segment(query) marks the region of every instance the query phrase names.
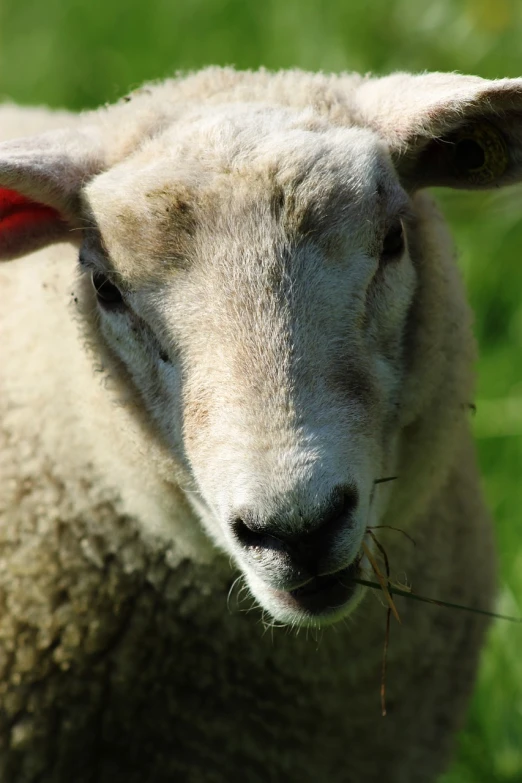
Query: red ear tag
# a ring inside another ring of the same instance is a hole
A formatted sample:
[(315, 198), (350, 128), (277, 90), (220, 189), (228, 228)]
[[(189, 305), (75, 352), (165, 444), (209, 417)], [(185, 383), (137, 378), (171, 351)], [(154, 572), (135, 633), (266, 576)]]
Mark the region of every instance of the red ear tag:
[(45, 222), (50, 223), (63, 222), (59, 212), (53, 208), (30, 200), (17, 192), (8, 189), (0, 188), (0, 237), (6, 238), (6, 234), (15, 234), (22, 231), (32, 231)]
[(31, 200), (16, 191), (0, 187), (0, 261), (12, 259), (37, 250), (49, 244), (59, 241), (71, 241), (70, 225), (55, 208)]
[(5, 234), (6, 232), (19, 231), (24, 228), (30, 230), (35, 223), (41, 223), (43, 220), (51, 223), (62, 220), (60, 213), (55, 209), (31, 200), (13, 190), (7, 190), (7, 188), (0, 188), (0, 234)]

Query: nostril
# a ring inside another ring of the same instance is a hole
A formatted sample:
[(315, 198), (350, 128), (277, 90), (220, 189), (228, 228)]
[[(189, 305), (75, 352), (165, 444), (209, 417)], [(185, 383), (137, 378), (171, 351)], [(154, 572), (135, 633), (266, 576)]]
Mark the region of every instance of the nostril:
[(359, 501), (357, 489), (352, 485), (342, 485), (335, 488), (325, 502), (315, 509), (315, 513), (304, 516), (302, 524), (298, 527), (285, 523), (284, 514), (264, 520), (247, 509), (242, 510), (232, 519), (231, 526), (233, 534), (239, 544), (245, 548), (263, 548), (273, 550), (279, 550), (297, 543), (305, 547), (318, 546), (323, 542), (334, 537), (344, 529), (352, 526), (355, 517), (354, 513)]
[(237, 541), (244, 549), (249, 550), (252, 555), (256, 557), (265, 556), (271, 557), (275, 554), (280, 554), (287, 552), (287, 548), (283, 540), (260, 526), (258, 522), (248, 514), (235, 517), (231, 525), (233, 533)]
[(357, 489), (351, 485), (344, 485), (335, 488), (327, 501), (316, 515), (313, 523), (300, 538), (303, 544), (312, 545), (320, 548), (324, 543), (332, 540), (339, 534), (353, 526), (355, 519), (355, 513), (359, 500)]
[(256, 530), (256, 526), (252, 518), (247, 514), (242, 514), (244, 515), (235, 517), (231, 525), (233, 533), (238, 542), (245, 547), (259, 545), (262, 534), (259, 530)]
[(354, 512), (358, 504), (359, 500), (358, 492), (355, 486), (351, 485), (344, 485), (335, 489), (332, 493), (330, 503), (323, 518), (323, 524), (328, 524), (331, 520), (350, 515)]
[(242, 511), (239, 515), (234, 518), (231, 525), (233, 533), (237, 540), (245, 547), (260, 546), (265, 546), (268, 539), (277, 540), (277, 536), (267, 525), (263, 525), (255, 515), (248, 511)]

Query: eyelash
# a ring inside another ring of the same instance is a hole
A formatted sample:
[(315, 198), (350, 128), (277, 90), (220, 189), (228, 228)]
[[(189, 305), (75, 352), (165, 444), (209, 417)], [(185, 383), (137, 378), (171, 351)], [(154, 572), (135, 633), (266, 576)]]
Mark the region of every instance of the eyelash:
[[(91, 278), (98, 302), (104, 309), (112, 311), (125, 308), (125, 303), (121, 291), (111, 282), (107, 276), (100, 272), (93, 269), (91, 272)], [(157, 349), (160, 360), (166, 364), (171, 362), (170, 358), (167, 352), (157, 342)], [(80, 258), (80, 266), (89, 266), (85, 262), (84, 264)]]
[(106, 275), (98, 271), (92, 271), (91, 274), (92, 283), (95, 290), (97, 299), (100, 305), (106, 309), (112, 310), (121, 309), (125, 304), (122, 293), (109, 279)]

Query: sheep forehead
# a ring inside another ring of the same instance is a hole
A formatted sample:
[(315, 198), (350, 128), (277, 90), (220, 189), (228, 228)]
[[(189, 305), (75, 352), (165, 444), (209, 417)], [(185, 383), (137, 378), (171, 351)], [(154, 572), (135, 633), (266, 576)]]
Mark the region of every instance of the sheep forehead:
[(377, 136), (367, 129), (332, 126), (311, 110), (297, 111), (281, 107), (233, 104), (225, 107), (194, 110), (183, 120), (149, 141), (129, 159), (100, 176), (87, 188), (86, 196), (102, 234), (103, 240), (116, 271), (132, 287), (170, 277), (173, 270), (190, 262), (197, 251), (196, 237), (208, 238), (220, 233), (240, 235), (254, 219), (273, 231), (327, 238), (347, 225), (360, 233), (371, 233), (372, 224), (393, 201), (402, 197), (384, 146)]

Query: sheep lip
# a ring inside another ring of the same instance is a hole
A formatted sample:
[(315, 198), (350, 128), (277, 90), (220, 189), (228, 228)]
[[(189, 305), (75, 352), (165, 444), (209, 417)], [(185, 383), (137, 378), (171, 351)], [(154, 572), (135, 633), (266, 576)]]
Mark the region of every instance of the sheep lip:
[(352, 580), (359, 575), (359, 561), (356, 560), (347, 567), (332, 574), (315, 577), (300, 587), (286, 592), (278, 591), (278, 596), (288, 607), (311, 616), (325, 616), (337, 611), (350, 601), (357, 589), (357, 584)]

